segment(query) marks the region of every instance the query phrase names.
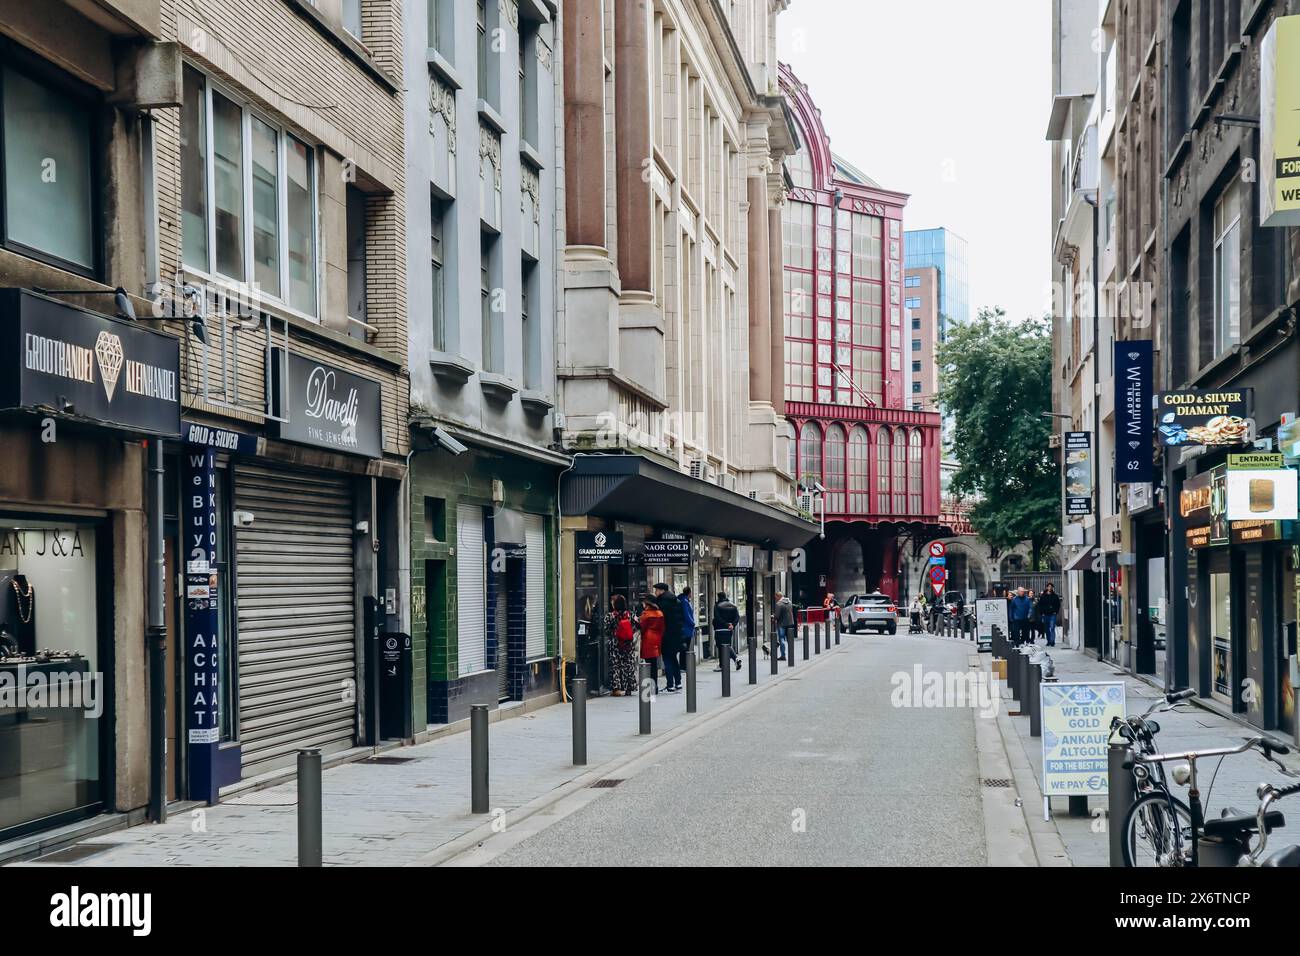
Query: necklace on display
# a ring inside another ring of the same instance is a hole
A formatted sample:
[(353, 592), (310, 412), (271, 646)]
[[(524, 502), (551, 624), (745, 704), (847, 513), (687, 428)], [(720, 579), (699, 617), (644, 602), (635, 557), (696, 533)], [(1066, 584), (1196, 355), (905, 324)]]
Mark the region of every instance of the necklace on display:
[[(10, 583), (17, 597), (17, 605), (20, 622), (25, 624), (30, 623), (34, 609), (34, 587), (29, 581), (25, 593), (15, 577)], [(23, 604), (24, 598), (27, 602), (27, 609), (24, 615)]]

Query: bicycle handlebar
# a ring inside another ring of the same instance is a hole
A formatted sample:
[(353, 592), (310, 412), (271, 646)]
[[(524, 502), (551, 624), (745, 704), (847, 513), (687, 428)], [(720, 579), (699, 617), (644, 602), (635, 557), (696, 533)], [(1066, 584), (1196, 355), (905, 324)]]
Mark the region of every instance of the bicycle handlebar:
[(1271, 759), (1272, 753), (1285, 754), (1289, 753), (1289, 749), (1284, 746), (1271, 743), (1262, 737), (1253, 737), (1236, 747), (1195, 750), (1163, 754), (1134, 754), (1135, 759), (1144, 763), (1160, 763), (1178, 760), (1195, 760), (1207, 757), (1222, 756), (1242, 753), (1250, 749), (1257, 747), (1263, 751), (1265, 756)]

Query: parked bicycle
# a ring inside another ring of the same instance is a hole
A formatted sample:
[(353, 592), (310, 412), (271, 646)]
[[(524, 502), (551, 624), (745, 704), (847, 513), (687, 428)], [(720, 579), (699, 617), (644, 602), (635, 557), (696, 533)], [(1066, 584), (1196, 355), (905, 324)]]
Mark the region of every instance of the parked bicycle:
[[(1124, 718), (1116, 717), (1111, 720), (1110, 732), (1128, 741), (1142, 754), (1150, 755), (1159, 752), (1154, 739), (1161, 729), (1159, 723), (1152, 718), (1152, 714), (1169, 712), (1177, 709), (1179, 705), (1196, 695), (1194, 688), (1169, 694), (1157, 700), (1142, 714)], [(1168, 791), (1162, 764), (1133, 763), (1132, 771), (1136, 794), (1141, 795), (1155, 791)]]
[(1228, 756), (1256, 749), (1288, 775), (1292, 775), (1276, 757), (1289, 753), (1289, 748), (1255, 736), (1238, 746), (1166, 753), (1135, 752), (1125, 766), (1136, 773), (1138, 766), (1152, 767), (1178, 761), (1187, 762), (1170, 771), (1175, 784), (1188, 786), (1187, 804), (1175, 798), (1162, 777), (1148, 776), (1149, 786), (1130, 807), (1123, 824), (1122, 841), (1125, 866), (1172, 867), (1235, 866), (1252, 853), (1251, 842), (1257, 835), (1266, 842), (1268, 831), (1284, 823), (1283, 813), (1267, 808), (1280, 792), (1274, 792), (1267, 804), (1264, 800), (1265, 793), (1261, 787), (1261, 811), (1251, 815), (1228, 807), (1220, 818), (1205, 821), (1198, 783), (1197, 762), (1206, 758)]

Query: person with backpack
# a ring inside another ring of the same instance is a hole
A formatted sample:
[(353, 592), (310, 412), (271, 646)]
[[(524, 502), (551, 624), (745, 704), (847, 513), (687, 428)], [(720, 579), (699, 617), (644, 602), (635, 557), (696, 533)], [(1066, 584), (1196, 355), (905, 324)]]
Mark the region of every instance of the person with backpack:
[(741, 659), (734, 649), (734, 639), (739, 620), (739, 613), (736, 605), (729, 600), (725, 592), (719, 592), (713, 611), (712, 622), (715, 641), (717, 645), (719, 665), (714, 670), (720, 672), (727, 662), (734, 660), (737, 672), (742, 668)]
[(622, 595), (614, 595), (611, 600), (611, 610), (605, 617), (604, 632), (608, 637), (612, 696), (632, 696), (636, 695), (637, 681), (636, 627), (627, 609), (626, 601)]
[(679, 653), (682, 647), (682, 609), (681, 604), (668, 585), (661, 582), (654, 586), (655, 597), (654, 602), (664, 619), (661, 653), (663, 659), (666, 682), (665, 691), (672, 692), (681, 689), (681, 669), (679, 665)]
[(643, 609), (640, 618), (640, 627), (641, 637), (640, 654), (641, 660), (649, 665), (655, 693), (659, 692), (658, 679), (658, 668), (660, 655), (663, 651), (663, 644), (665, 633), (665, 616), (658, 606), (654, 597), (648, 594), (642, 600)]

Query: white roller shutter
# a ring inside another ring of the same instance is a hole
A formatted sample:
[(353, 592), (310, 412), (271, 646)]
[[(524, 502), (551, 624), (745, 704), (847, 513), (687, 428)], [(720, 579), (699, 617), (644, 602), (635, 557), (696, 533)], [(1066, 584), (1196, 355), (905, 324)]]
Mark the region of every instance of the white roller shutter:
[(526, 659), (531, 660), (545, 656), (546, 652), (546, 578), (544, 518), (538, 515), (525, 514), (524, 519), (526, 554)]
[(238, 464), (235, 470), (235, 508), (255, 516), (252, 526), (237, 529), (237, 585), (239, 728), (244, 777), (292, 763), (298, 748), (315, 747), (328, 753), (350, 748), (355, 738), (356, 633), (352, 489), (346, 478)]
[(486, 666), (485, 641), (485, 616), (486, 564), (483, 511), (479, 505), (459, 504), (457, 513), (458, 676), (462, 676), (484, 670)]

